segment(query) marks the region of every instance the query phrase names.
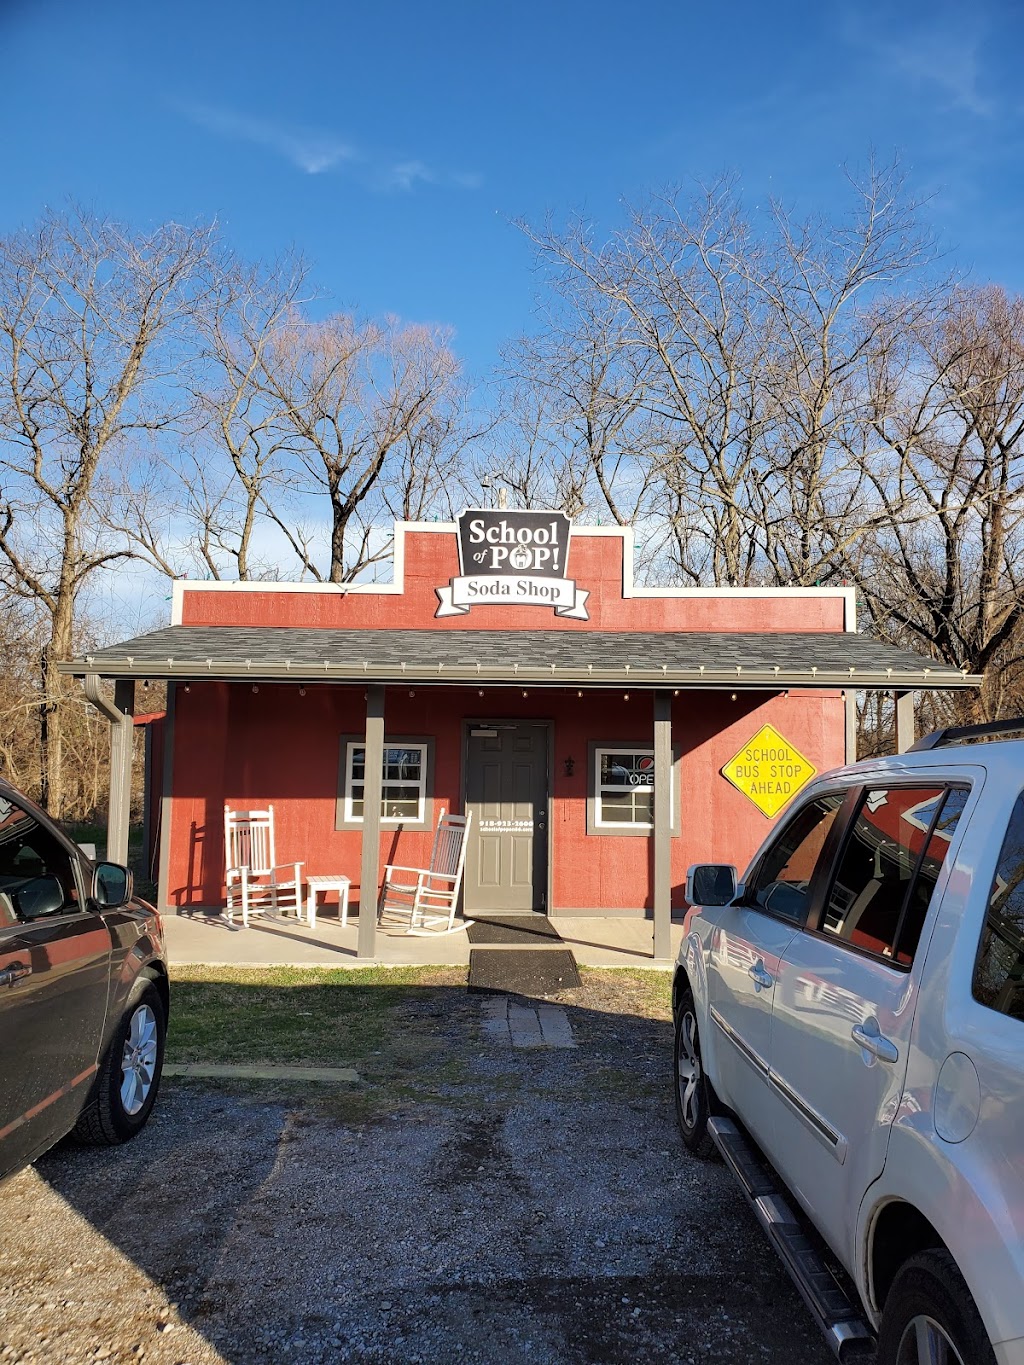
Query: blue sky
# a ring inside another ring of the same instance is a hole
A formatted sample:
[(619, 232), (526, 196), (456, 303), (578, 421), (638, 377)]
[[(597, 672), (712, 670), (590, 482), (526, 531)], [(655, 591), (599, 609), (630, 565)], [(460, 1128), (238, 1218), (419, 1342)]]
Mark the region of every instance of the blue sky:
[(735, 172), (751, 206), (777, 194), (804, 210), (829, 209), (842, 197), (842, 165), (899, 153), (914, 191), (933, 196), (927, 211), (953, 266), (1024, 290), (1020, 222), (1024, 198), (1024, 106), (1016, 70), (1024, 36), (1024, 5), (1008, 0), (977, 4), (735, 0), (729, 7), (597, 0), (372, 4), (194, 0), (159, 6), (108, 0), (0, 0), (5, 106), (0, 232), (14, 228), (69, 197), (141, 225), (169, 219), (219, 219), (231, 244), (250, 257), (272, 256), (292, 244), (304, 250), (336, 307), (451, 325), (470, 371), (482, 375), (495, 362), (502, 342), (530, 328), (534, 289), (529, 247), (509, 220), (582, 210), (612, 231), (622, 198), (640, 199), (646, 189)]

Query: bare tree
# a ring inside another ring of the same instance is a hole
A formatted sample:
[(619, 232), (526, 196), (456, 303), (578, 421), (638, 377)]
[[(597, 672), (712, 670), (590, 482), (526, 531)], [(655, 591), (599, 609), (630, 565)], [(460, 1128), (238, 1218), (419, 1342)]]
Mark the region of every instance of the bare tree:
[[(934, 255), (930, 237), (919, 227), (919, 204), (907, 195), (898, 163), (880, 167), (872, 163), (863, 178), (848, 177), (852, 201), (849, 213), (832, 222), (820, 216), (797, 223), (778, 202), (772, 206), (773, 238), (764, 267), (755, 277), (768, 302), (772, 322), (771, 361), (764, 374), (765, 400), (774, 414), (757, 503), (760, 516), (759, 538), (769, 567), (768, 577), (778, 582), (809, 585), (843, 571), (847, 548), (872, 526), (878, 510), (864, 470), (864, 433), (871, 429), (865, 372), (882, 339), (911, 332), (949, 285), (927, 274)], [(912, 279), (915, 287), (909, 293), (900, 287)]]
[(878, 505), (876, 524), (849, 556), (849, 568), (862, 588), (875, 628), (889, 637), (912, 643), (947, 663), (988, 674), (977, 710), (988, 717), (1019, 706), (1024, 670), (1024, 398), (1024, 301), (990, 287), (957, 290), (941, 308), (914, 327), (889, 334), (874, 356), (871, 377), (871, 430), (877, 449), (864, 461)]
[(0, 579), (9, 592), (39, 608), (47, 623), (41, 659), (39, 714), (42, 799), (59, 815), (65, 802), (61, 700), (64, 689), (53, 665), (72, 653), (77, 605), (85, 585), (99, 572), (132, 553), (122, 538), (109, 532), (98, 498), (103, 469), (117, 451), (125, 451), (140, 434), (162, 431), (172, 423), (180, 405), (171, 381), (182, 365), (181, 345), (203, 290), (203, 269), (211, 249), (211, 230), (167, 225), (149, 234), (134, 234), (116, 223), (78, 212), (48, 213), (37, 227), (11, 235), (0, 246)]
[(910, 324), (926, 306), (928, 295), (897, 295), (893, 287), (929, 262), (930, 244), (916, 229), (916, 205), (905, 196), (897, 167), (870, 168), (862, 182), (850, 180), (854, 207), (847, 220), (796, 222), (777, 204), (759, 225), (746, 218), (732, 181), (720, 181), (689, 202), (673, 191), (630, 211), (624, 229), (600, 246), (588, 225), (577, 221), (565, 232), (529, 230), (551, 288), (548, 330), (540, 341), (522, 344), (533, 365), (520, 367), (520, 378), (556, 395), (564, 424), (555, 438), (564, 451), (587, 450), (600, 492), (616, 520), (640, 522), (662, 573), (667, 565), (681, 581), (813, 583), (840, 571), (846, 547), (872, 518), (853, 433), (865, 429), (864, 364), (879, 330)]
[(463, 438), (459, 368), (444, 330), (387, 319), (384, 323), (364, 322), (339, 314), (317, 323), (294, 311), (274, 331), (247, 380), (246, 394), (257, 393), (260, 411), (267, 411), (267, 446), (285, 460), (285, 472), (274, 474), (279, 483), (286, 479), (305, 497), (327, 497), (330, 516), (329, 555), (325, 574), (321, 572), (294, 516), (270, 501), (265, 480), (260, 496), (267, 515), (287, 539), (306, 573), (333, 582), (347, 582), (390, 553), (390, 538), (382, 527), (383, 513), (414, 512), (420, 516), (443, 495), (448, 471), (459, 455)]
[(487, 470), (507, 485), (518, 505), (558, 507), (573, 516), (590, 515), (624, 525), (641, 519), (648, 504), (653, 466), (648, 454), (650, 418), (644, 407), (643, 356), (624, 344), (616, 307), (563, 268), (555, 280), (556, 304), (547, 309), (546, 329), (511, 346), (505, 355), (504, 380), (507, 408), (500, 445)]

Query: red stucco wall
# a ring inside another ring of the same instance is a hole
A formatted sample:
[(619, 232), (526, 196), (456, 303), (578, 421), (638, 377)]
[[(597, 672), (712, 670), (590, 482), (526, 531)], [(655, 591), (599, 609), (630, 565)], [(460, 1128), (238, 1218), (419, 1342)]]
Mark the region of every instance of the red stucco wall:
[(439, 604), (434, 590), (459, 572), (456, 535), (414, 531), (405, 536), (404, 594), (291, 592), (277, 588), (265, 592), (219, 587), (184, 585), (182, 625), (239, 625), (385, 629), (503, 630), (728, 631), (839, 631), (844, 629), (844, 601), (840, 594), (829, 597), (784, 596), (735, 597), (725, 591), (720, 597), (622, 598), (622, 537), (573, 533), (568, 562), (568, 575), (589, 593), (587, 623), (558, 617), (547, 607), (478, 605), (465, 614), (436, 620), (434, 614)]
[[(167, 900), (170, 906), (223, 905), (223, 807), (236, 806), (275, 804), (278, 860), (303, 860), (306, 874), (345, 873), (358, 897), (361, 833), (335, 831), (341, 734), (362, 733), (365, 720), (364, 690), (359, 686), (297, 685), (208, 682), (177, 685)], [(589, 594), (587, 623), (557, 618), (550, 608), (475, 605), (468, 614), (436, 620), (436, 590), (459, 572), (455, 533), (412, 531), (404, 535), (404, 594), (243, 588), (180, 585), (183, 625), (249, 625), (380, 629), (688, 631), (841, 631), (845, 626), (842, 594), (623, 598), (623, 539), (573, 532), (567, 572)], [(594, 741), (652, 744), (653, 717), (650, 693), (611, 691), (578, 697), (574, 690), (487, 689), (388, 689), (386, 701), (386, 735), (425, 735), (435, 739), (434, 809), (463, 810), (462, 727), (465, 719), (543, 719), (553, 722), (552, 907), (555, 911), (635, 909), (651, 905), (651, 839), (587, 833), (588, 743)], [(768, 720), (821, 771), (843, 761), (844, 703), (839, 694), (764, 695), (681, 692), (673, 706), (674, 743), (681, 752), (681, 836), (672, 840), (673, 899), (679, 905), (686, 868), (692, 861), (727, 860), (743, 867), (771, 825), (719, 771)], [(430, 832), (388, 830), (381, 836), (381, 862), (421, 865), (429, 857)], [(574, 758), (574, 775), (565, 773), (565, 758)]]
[[(363, 689), (333, 685), (307, 686), (264, 684), (192, 683), (187, 691), (177, 686), (174, 740), (172, 820), (167, 903), (172, 907), (223, 905), (223, 808), (226, 800), (234, 806), (275, 804), (278, 860), (304, 860), (306, 873), (345, 873), (358, 899), (360, 833), (335, 831), (340, 735), (362, 731), (365, 714)], [(572, 691), (536, 692), (525, 698), (515, 689), (489, 689), (483, 699), (472, 689), (441, 688), (386, 691), (386, 733), (435, 737), (434, 808), (462, 810), (462, 728), (464, 719), (542, 719), (552, 721), (553, 911), (634, 909), (651, 904), (651, 840), (636, 836), (587, 835), (588, 740), (652, 743), (652, 704), (649, 694), (589, 693), (581, 700)], [(772, 824), (718, 771), (768, 720), (821, 771), (843, 762), (844, 703), (838, 694), (763, 695), (684, 692), (673, 703), (673, 741), (681, 753), (681, 836), (672, 840), (673, 904), (681, 905), (686, 866), (695, 861), (716, 860), (745, 864)], [(381, 836), (381, 861), (419, 865), (429, 856), (430, 833), (388, 830)], [(574, 758), (574, 776), (565, 775), (565, 758)]]

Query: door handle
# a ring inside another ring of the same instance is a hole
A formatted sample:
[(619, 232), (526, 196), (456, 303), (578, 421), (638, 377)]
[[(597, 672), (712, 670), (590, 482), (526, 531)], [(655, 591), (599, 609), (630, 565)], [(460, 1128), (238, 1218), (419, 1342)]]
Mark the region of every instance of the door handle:
[(764, 966), (763, 960), (759, 960), (756, 964), (748, 969), (748, 976), (752, 979), (755, 984), (755, 989), (766, 988), (770, 988), (774, 983), (774, 979), (767, 971)]
[[(898, 1062), (899, 1054), (897, 1047), (879, 1032), (877, 1022), (871, 1019), (864, 1025), (854, 1025), (851, 1030), (851, 1036), (858, 1045), (880, 1060), (890, 1063)], [(873, 1024), (874, 1028), (869, 1027)]]
[(30, 974), (32, 970), (31, 966), (20, 962), (12, 965), (4, 969), (0, 969), (0, 986), (13, 986), (16, 981)]

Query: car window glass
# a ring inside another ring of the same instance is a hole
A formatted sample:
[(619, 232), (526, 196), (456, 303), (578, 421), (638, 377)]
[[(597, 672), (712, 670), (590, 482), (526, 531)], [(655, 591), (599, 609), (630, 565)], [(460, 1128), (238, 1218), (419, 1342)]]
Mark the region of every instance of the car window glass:
[(1024, 793), (1016, 801), (1003, 843), (991, 892), (974, 974), (973, 994), (982, 1004), (1018, 1019), (1024, 1019)]
[[(872, 788), (865, 793), (847, 839), (826, 905), (820, 930), (882, 956), (893, 958), (901, 925), (905, 923), (908, 951), (903, 960), (909, 964), (959, 811), (950, 807), (951, 828), (930, 841), (930, 829), (946, 797), (945, 787), (912, 788)], [(928, 866), (918, 892), (913, 893), (919, 863)]]
[(844, 793), (829, 793), (806, 804), (785, 827), (763, 857), (750, 884), (745, 888), (745, 900), (784, 918), (803, 923), (809, 907), (809, 890), (815, 868), (844, 797)]
[(59, 840), (34, 817), (13, 803), (5, 801), (0, 813), (0, 925), (29, 922), (78, 909), (78, 893), (71, 858)]
[(913, 960), (933, 893), (969, 794), (966, 789), (954, 789), (947, 792), (931, 832), (904, 910), (896, 941), (895, 959), (908, 966)]

